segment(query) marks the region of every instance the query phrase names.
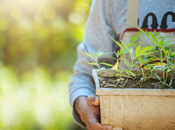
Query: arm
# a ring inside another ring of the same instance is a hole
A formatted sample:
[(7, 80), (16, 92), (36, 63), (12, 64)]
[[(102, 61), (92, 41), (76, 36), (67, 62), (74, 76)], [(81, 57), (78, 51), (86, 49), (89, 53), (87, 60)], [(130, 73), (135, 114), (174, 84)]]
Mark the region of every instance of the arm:
[[(110, 6), (113, 5), (109, 2), (105, 0), (93, 0), (93, 2), (91, 8), (89, 17), (87, 21), (85, 33), (84, 40), (78, 47), (78, 50), (80, 50), (87, 53), (91, 53), (92, 50), (95, 53), (100, 49), (105, 52), (111, 52), (115, 50), (117, 48), (114, 48), (114, 44), (110, 38), (109, 35), (115, 38), (115, 34), (111, 26), (112, 22), (111, 23), (112, 16), (109, 11), (106, 10), (111, 10)], [(92, 59), (83, 54), (79, 52), (78, 53), (78, 59), (74, 67), (74, 74), (71, 81), (69, 85), (69, 92), (71, 105), (72, 107), (74, 120), (80, 125), (85, 127), (87, 124), (81, 113), (83, 113), (83, 110), (86, 110), (90, 108), (94, 108), (94, 104), (90, 104), (87, 97), (90, 95), (95, 95), (95, 88), (93, 80), (91, 74), (92, 69), (96, 68), (95, 67), (88, 64), (90, 62), (94, 62)], [(106, 62), (113, 64), (115, 64), (115, 61), (106, 56), (104, 56), (99, 58), (99, 62), (105, 61)], [(87, 105), (90, 105), (91, 107), (88, 106), (87, 109), (85, 109)], [(78, 109), (79, 104), (81, 104), (79, 108), (81, 109)], [(110, 9), (107, 9), (107, 7), (110, 7)], [(108, 5), (109, 3), (112, 5)]]

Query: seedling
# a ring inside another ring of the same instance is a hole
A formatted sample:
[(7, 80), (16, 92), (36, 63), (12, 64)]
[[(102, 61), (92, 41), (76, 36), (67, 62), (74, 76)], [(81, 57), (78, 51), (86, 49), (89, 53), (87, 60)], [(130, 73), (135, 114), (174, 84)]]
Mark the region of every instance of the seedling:
[(95, 61), (93, 62), (88, 63), (91, 65), (97, 66), (98, 70), (99, 69), (101, 77), (102, 78), (101, 70), (106, 68), (101, 68), (100, 65), (101, 64), (109, 66), (114, 66), (112, 64), (101, 62), (99, 64), (98, 60), (100, 56), (107, 55), (111, 53), (109, 52), (110, 53), (105, 53), (102, 51), (100, 50), (102, 49), (98, 50), (98, 51), (95, 55), (93, 51), (90, 52), (93, 54), (82, 52), (84, 51), (77, 50), (89, 57), (93, 59)]
[[(161, 83), (163, 87), (167, 86), (170, 88), (172, 88), (175, 70), (175, 52), (172, 52), (171, 47), (171, 46), (175, 46), (175, 42), (170, 41), (172, 40), (166, 41), (164, 37), (159, 36), (160, 32), (152, 32), (144, 31), (144, 30), (137, 27), (136, 28), (141, 31), (139, 31), (135, 36), (131, 36), (131, 43), (127, 44), (122, 41), (121, 42), (117, 41), (115, 41), (111, 36), (111, 38), (120, 48), (121, 49), (117, 52), (109, 52), (105, 53), (100, 49), (95, 55), (92, 51), (90, 55), (90, 53), (87, 53), (80, 51), (81, 52), (87, 56), (92, 58), (95, 62), (89, 64), (97, 66), (100, 72), (100, 76), (102, 77), (101, 70), (106, 68), (100, 68), (101, 64), (105, 65), (110, 66), (112, 70), (117, 71), (116, 78), (117, 76), (117, 82), (115, 86), (116, 87), (118, 86), (119, 82), (126, 80), (122, 87), (126, 87), (125, 86), (129, 79), (133, 80), (133, 83), (131, 87), (133, 87), (139, 83), (141, 83), (141, 88), (144, 82), (149, 86), (149, 81), (152, 77), (154, 75), (159, 81), (159, 83)], [(100, 63), (98, 62), (98, 58), (103, 55), (107, 55), (111, 53), (114, 53), (118, 59), (114, 59), (117, 61), (115, 65), (110, 64), (102, 62)], [(145, 35), (150, 41), (152, 45), (144, 46), (138, 42), (141, 33)], [(142, 75), (139, 81), (135, 83), (135, 80), (137, 77), (139, 75), (132, 72), (134, 69), (140, 69), (141, 71), (141, 75)], [(159, 75), (154, 72), (154, 70), (161, 70), (162, 72), (162, 80)], [(120, 66), (119, 62), (124, 61), (124, 66)], [(167, 77), (169, 73), (173, 73), (171, 78)]]

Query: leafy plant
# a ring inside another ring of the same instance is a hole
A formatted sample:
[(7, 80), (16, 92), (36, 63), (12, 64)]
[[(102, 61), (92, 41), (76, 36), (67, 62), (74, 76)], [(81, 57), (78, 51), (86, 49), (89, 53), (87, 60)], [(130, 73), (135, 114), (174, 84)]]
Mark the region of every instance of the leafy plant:
[[(152, 76), (155, 76), (159, 81), (159, 83), (161, 83), (163, 87), (167, 86), (172, 89), (173, 80), (175, 71), (175, 52), (172, 52), (171, 47), (175, 46), (175, 42), (173, 42), (170, 40), (165, 40), (166, 37), (161, 37), (159, 36), (160, 32), (149, 32), (140, 28), (136, 27), (139, 31), (135, 36), (131, 36), (131, 43), (127, 44), (122, 41), (119, 41), (121, 42), (114, 40), (111, 36), (111, 38), (120, 48), (121, 49), (116, 52), (112, 52), (104, 53), (100, 49), (95, 55), (92, 51), (92, 54), (79, 51), (81, 52), (89, 57), (91, 57), (95, 62), (89, 64), (97, 66), (100, 71), (103, 68), (100, 68), (100, 64), (103, 64), (112, 67), (113, 71), (117, 71), (116, 77), (118, 78), (115, 87), (117, 87), (120, 81), (125, 81), (123, 86), (124, 88), (129, 79), (133, 79), (133, 83), (131, 87), (133, 87), (139, 83), (141, 83), (141, 88), (144, 82), (148, 85), (149, 85), (149, 81)], [(110, 64), (102, 62), (103, 63), (98, 63), (98, 58), (103, 55), (109, 54), (110, 53), (114, 53), (118, 59), (114, 59), (117, 61), (115, 65)], [(139, 43), (140, 34), (144, 34), (149, 40), (151, 43), (151, 45), (145, 46)], [(140, 69), (141, 71), (141, 75), (142, 75), (139, 81), (135, 83), (135, 80), (137, 76), (138, 75), (132, 72), (135, 69)], [(156, 74), (154, 70), (158, 70), (162, 71), (162, 78), (157, 74)], [(170, 72), (173, 72), (173, 76), (169, 79), (168, 80), (168, 76)], [(124, 66), (120, 66), (119, 62), (123, 60)], [(100, 73), (100, 74), (102, 78), (101, 71)]]
[[(125, 72), (128, 67), (129, 71), (127, 69), (127, 73), (128, 72), (131, 74), (131, 73), (134, 67), (138, 67), (136, 68), (140, 67), (138, 66), (138, 62), (133, 62), (137, 59), (139, 61), (140, 65), (143, 64), (143, 58), (142, 60), (141, 56), (149, 55), (153, 52), (151, 51), (154, 47), (155, 46), (141, 47), (141, 44), (138, 45), (137, 42), (139, 38), (139, 36), (141, 32), (139, 32), (133, 37), (131, 37), (131, 43), (127, 44), (122, 41), (121, 42), (121, 43), (117, 41), (116, 41), (111, 37), (114, 42), (121, 48), (118, 53), (118, 55), (121, 55), (120, 57), (118, 56), (118, 60), (123, 60), (125, 64), (124, 69), (126, 70), (124, 70)], [(142, 70), (142, 76), (145, 77), (144, 74), (143, 68), (139, 68)], [(128, 81), (129, 77), (127, 77), (127, 78), (124, 85), (125, 86)], [(143, 82), (145, 78), (141, 78), (141, 79)], [(131, 60), (129, 61), (127, 61), (126, 58), (129, 59)], [(137, 75), (133, 74), (131, 75), (136, 76)]]
[[(170, 87), (168, 84), (166, 84), (168, 77), (168, 73), (172, 71), (172, 68), (170, 68), (175, 66), (173, 65), (175, 65), (173, 61), (175, 57), (174, 56), (174, 52), (171, 51), (171, 46), (175, 46), (175, 42), (172, 42), (172, 40), (166, 41), (164, 38), (166, 37), (159, 37), (160, 32), (155, 32), (157, 31), (151, 32), (146, 31), (148, 30), (144, 31), (144, 30), (137, 27), (135, 27), (139, 30), (143, 33), (144, 33), (147, 38), (155, 45), (158, 51), (158, 55), (157, 56), (153, 55), (149, 55), (160, 61), (162, 67), (156, 67), (153, 69), (162, 69), (163, 81), (161, 80), (159, 76), (154, 73), (153, 73), (155, 77), (157, 77), (163, 85), (166, 85)], [(166, 63), (166, 65), (163, 64)]]
[(102, 76), (100, 69), (101, 70), (106, 68), (101, 68), (100, 65), (101, 64), (109, 66), (113, 66), (113, 65), (108, 63), (102, 62), (99, 63), (98, 60), (100, 56), (106, 55), (110, 53), (109, 51), (109, 53), (105, 53), (102, 51), (100, 50), (102, 49), (98, 50), (98, 51), (95, 55), (93, 51), (92, 52), (91, 50), (92, 54), (88, 53), (78, 50), (79, 51), (89, 57), (93, 59), (95, 62), (89, 62), (90, 65), (94, 65), (98, 67), (98, 68), (100, 72), (101, 78)]

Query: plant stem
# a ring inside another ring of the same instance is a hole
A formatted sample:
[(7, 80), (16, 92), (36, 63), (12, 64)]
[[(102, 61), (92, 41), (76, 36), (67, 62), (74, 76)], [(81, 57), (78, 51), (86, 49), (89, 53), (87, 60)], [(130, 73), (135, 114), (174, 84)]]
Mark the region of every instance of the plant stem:
[(165, 83), (161, 81), (157, 83), (161, 83), (171, 88), (171, 86), (166, 83)]
[(167, 67), (168, 67), (166, 72), (166, 76), (165, 83), (167, 82), (168, 76), (168, 72), (169, 68), (168, 63), (168, 55), (167, 57)]
[(131, 89), (133, 87), (142, 81), (143, 80), (139, 80), (138, 82), (130, 87)]
[[(131, 56), (131, 60), (130, 71), (132, 71), (133, 63), (135, 58), (132, 58), (132, 54)], [(128, 76), (123, 87), (125, 86), (128, 81), (129, 77)]]
[(100, 67), (96, 58), (95, 62), (96, 60), (96, 64), (100, 72), (100, 77), (102, 78), (101, 68)]
[(163, 82), (165, 78), (165, 76), (163, 64), (162, 53), (162, 49), (160, 49), (160, 58), (162, 67), (163, 75)]
[(124, 85), (123, 84), (123, 89), (128, 81), (129, 77), (127, 77), (127, 78)]
[(142, 88), (143, 82), (145, 77), (144, 76), (144, 72), (143, 68), (141, 68), (143, 80), (142, 81), (140, 88)]
[(135, 76), (133, 80), (133, 86), (135, 82)]
[(114, 88), (116, 88), (118, 85), (120, 81), (120, 79), (115, 86)]
[[(124, 69), (126, 69), (126, 64), (124, 62)], [(124, 60), (126, 58), (124, 54)]]
[[(120, 81), (120, 80), (119, 80), (115, 86), (115, 88), (116, 88)], [(121, 80), (121, 78), (123, 71), (121, 71), (120, 74), (120, 78)]]

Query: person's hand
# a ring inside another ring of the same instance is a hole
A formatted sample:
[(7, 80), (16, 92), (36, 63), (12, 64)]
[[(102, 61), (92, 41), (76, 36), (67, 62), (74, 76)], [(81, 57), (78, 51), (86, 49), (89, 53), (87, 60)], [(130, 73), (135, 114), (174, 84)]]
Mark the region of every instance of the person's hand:
[(98, 97), (94, 95), (90, 95), (89, 97), (82, 96), (77, 98), (75, 102), (75, 106), (74, 106), (76, 111), (79, 113), (81, 119), (86, 125), (88, 130), (112, 130), (112, 127), (110, 126), (103, 126), (99, 123), (100, 113), (100, 106), (99, 106), (100, 104), (99, 97)]

